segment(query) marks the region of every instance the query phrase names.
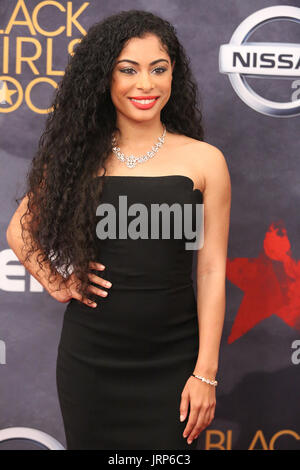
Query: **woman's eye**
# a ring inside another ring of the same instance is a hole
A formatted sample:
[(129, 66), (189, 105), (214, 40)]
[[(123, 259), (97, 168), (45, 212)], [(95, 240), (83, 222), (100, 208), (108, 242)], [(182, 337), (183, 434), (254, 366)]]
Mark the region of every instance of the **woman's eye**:
[(127, 72), (135, 69), (130, 68), (126, 68), (128, 69), (121, 69), (119, 70), (123, 73), (127, 73)]
[[(123, 73), (130, 74), (132, 74), (131, 71), (136, 71), (132, 68), (125, 68), (127, 69), (123, 69), (119, 70)], [(163, 67), (159, 67), (153, 70), (156, 71), (160, 70), (159, 74), (160, 74), (167, 70)]]
[(160, 74), (161, 73), (162, 73), (167, 70), (163, 67), (159, 67), (154, 70), (161, 70)]

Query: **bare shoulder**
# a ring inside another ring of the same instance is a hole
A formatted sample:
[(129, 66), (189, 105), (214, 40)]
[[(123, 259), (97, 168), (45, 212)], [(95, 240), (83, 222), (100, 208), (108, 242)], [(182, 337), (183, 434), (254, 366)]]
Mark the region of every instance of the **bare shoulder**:
[(203, 187), (203, 192), (207, 194), (210, 188), (214, 191), (218, 191), (223, 192), (223, 195), (229, 195), (231, 189), (230, 176), (226, 160), (226, 158), (220, 149), (206, 142), (193, 139), (190, 139), (191, 141), (187, 147), (189, 150), (190, 157), (193, 163), (194, 171), (198, 174), (202, 175)]
[(209, 164), (209, 163), (222, 158), (225, 162), (225, 158), (221, 150), (214, 146), (206, 142), (194, 139), (188, 138), (187, 144), (188, 146), (189, 152), (193, 158), (197, 161), (204, 160)]
[(229, 173), (225, 157), (222, 151), (216, 147), (206, 142), (202, 141), (180, 134), (171, 134), (169, 140), (174, 162), (175, 158), (179, 169), (178, 170), (190, 177), (194, 182), (194, 188), (201, 191), (207, 199), (208, 194), (216, 195), (223, 191), (224, 198), (230, 191), (230, 180)]

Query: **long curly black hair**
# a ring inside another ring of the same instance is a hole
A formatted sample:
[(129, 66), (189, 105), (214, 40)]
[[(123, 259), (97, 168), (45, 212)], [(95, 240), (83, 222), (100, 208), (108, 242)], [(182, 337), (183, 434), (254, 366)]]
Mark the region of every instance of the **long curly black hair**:
[[(26, 177), (26, 190), (22, 197), (28, 196), (27, 211), (21, 219), (22, 236), (27, 248), (26, 260), (39, 249), (38, 264), (42, 270), (44, 262), (50, 263), (50, 278), (58, 272), (66, 279), (73, 271), (80, 282), (77, 290), (81, 295), (93, 299), (93, 294), (86, 289), (90, 283), (88, 275), (90, 261), (102, 262), (96, 257), (95, 246), (95, 212), (101, 198), (103, 183), (103, 177), (94, 178), (102, 169), (106, 172), (105, 161), (112, 150), (111, 138), (116, 129), (116, 111), (111, 99), (110, 92), (111, 77), (115, 62), (128, 40), (150, 33), (157, 35), (175, 66), (173, 72), (172, 87), (170, 99), (161, 112), (161, 121), (165, 124), (168, 131), (185, 135), (198, 140), (203, 140), (202, 114), (198, 106), (198, 89), (189, 65), (190, 61), (177, 37), (174, 26), (164, 19), (150, 12), (139, 10), (120, 11), (91, 26), (86, 34), (74, 48), (74, 54), (70, 56), (63, 77), (54, 93), (51, 111), (47, 117), (44, 131), (39, 140), (37, 149)], [(23, 217), (31, 223), (23, 223)]]

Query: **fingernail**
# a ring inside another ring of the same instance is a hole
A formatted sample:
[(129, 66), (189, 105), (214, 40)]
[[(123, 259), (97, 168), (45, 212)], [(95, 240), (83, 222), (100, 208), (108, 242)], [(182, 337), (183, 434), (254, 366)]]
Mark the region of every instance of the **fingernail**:
[(92, 306), (95, 307), (98, 305), (96, 303), (92, 303)]
[(182, 422), (184, 419), (184, 415), (180, 415), (180, 421)]
[(189, 445), (190, 444), (192, 443), (192, 440), (189, 440), (187, 441)]
[(100, 263), (100, 268), (103, 269), (105, 269), (105, 266), (101, 264)]
[(108, 281), (107, 280), (106, 285), (107, 287), (111, 287), (112, 285), (112, 283)]

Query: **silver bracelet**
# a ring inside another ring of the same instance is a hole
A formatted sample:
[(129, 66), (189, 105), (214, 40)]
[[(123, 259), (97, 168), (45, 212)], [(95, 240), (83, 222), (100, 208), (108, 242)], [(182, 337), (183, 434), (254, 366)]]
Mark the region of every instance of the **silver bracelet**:
[(212, 385), (217, 386), (218, 384), (219, 383), (215, 380), (210, 380), (203, 377), (195, 374), (193, 372), (192, 375), (193, 376), (203, 381)]

